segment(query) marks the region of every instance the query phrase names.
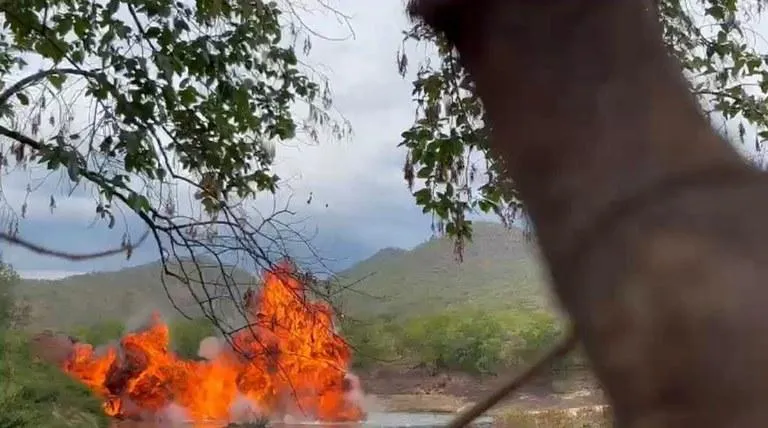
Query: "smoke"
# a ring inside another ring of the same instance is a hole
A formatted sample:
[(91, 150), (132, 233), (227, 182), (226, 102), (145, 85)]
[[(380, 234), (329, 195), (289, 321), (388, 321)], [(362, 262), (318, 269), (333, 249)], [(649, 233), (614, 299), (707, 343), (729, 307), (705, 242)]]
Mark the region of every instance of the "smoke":
[(351, 372), (346, 372), (345, 379), (348, 389), (345, 397), (348, 401), (357, 405), (366, 413), (381, 412), (385, 410), (385, 408), (375, 396), (365, 394), (358, 376)]
[(210, 336), (205, 338), (200, 342), (198, 350), (198, 355), (202, 358), (204, 358), (210, 361), (214, 360), (222, 351), (224, 347), (222, 341), (218, 338), (214, 336)]
[(188, 426), (189, 419), (186, 410), (182, 407), (174, 403), (171, 403), (155, 415), (155, 422), (161, 426)]
[(260, 421), (264, 416), (257, 406), (245, 396), (238, 394), (230, 409), (230, 423), (248, 423)]
[(125, 327), (127, 332), (143, 331), (150, 327), (159, 320), (166, 319), (173, 319), (174, 317), (155, 309), (145, 308), (135, 313), (125, 321)]
[(344, 397), (349, 401), (358, 405), (362, 405), (365, 398), (365, 395), (362, 389), (361, 384), (359, 377), (354, 374), (350, 372), (345, 373), (345, 380), (347, 388), (347, 392)]

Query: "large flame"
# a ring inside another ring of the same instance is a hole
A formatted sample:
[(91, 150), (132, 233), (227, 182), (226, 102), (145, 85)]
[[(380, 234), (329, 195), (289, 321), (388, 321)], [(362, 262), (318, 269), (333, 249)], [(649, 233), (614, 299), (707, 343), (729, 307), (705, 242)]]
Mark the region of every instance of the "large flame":
[(207, 360), (195, 361), (181, 359), (169, 350), (169, 328), (156, 315), (151, 325), (144, 330), (123, 336), (118, 345), (96, 353), (92, 345), (77, 343), (62, 368), (104, 398), (104, 411), (111, 416), (126, 418), (139, 418), (158, 414), (171, 406), (183, 409), (185, 419), (192, 422), (229, 421), (240, 418), (244, 408), (257, 417), (279, 417), (290, 415), (321, 421), (357, 421), (365, 418), (362, 409), (350, 394), (354, 382), (348, 377), (347, 370), (351, 356), (349, 345), (333, 331), (331, 308), (324, 303), (306, 301), (304, 286), (294, 277), (288, 263), (265, 275), (260, 293), (247, 293), (246, 301), (251, 325), (232, 336), (234, 346), (223, 346)]

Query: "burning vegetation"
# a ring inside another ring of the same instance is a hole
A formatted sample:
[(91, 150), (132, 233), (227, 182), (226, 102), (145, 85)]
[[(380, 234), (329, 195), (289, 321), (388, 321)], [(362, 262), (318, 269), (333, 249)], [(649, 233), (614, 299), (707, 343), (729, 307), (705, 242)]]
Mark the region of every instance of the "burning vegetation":
[(247, 293), (246, 305), (251, 325), (232, 336), (232, 345), (211, 336), (201, 343), (199, 361), (181, 359), (169, 349), (169, 328), (159, 317), (155, 316), (147, 328), (125, 335), (116, 345), (97, 350), (89, 344), (69, 342), (70, 350), (56, 361), (63, 370), (87, 386), (104, 400), (103, 409), (110, 416), (127, 419), (182, 419), (192, 422), (216, 421), (241, 422), (263, 418), (279, 420), (287, 416), (304, 419), (334, 422), (362, 420), (365, 416), (359, 401), (360, 392), (358, 380), (347, 371), (352, 356), (348, 344), (334, 332), (331, 307), (321, 302), (310, 302), (306, 299), (304, 284), (300, 283), (286, 263), (275, 271), (265, 274), (262, 288), (256, 293)]

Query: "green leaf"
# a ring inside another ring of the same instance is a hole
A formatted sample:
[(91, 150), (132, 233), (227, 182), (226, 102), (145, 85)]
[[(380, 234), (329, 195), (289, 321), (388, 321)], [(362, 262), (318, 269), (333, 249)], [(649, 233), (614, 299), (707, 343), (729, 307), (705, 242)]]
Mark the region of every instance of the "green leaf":
[(53, 74), (48, 76), (48, 81), (52, 84), (55, 89), (60, 90), (62, 89), (62, 85), (63, 85), (67, 78), (67, 76), (63, 74)]
[(22, 92), (19, 92), (15, 94), (20, 103), (25, 106), (29, 105), (29, 99), (26, 94)]
[(54, 64), (60, 61), (66, 56), (68, 49), (67, 44), (62, 40), (50, 37), (47, 37), (38, 41), (35, 46), (37, 52), (44, 57), (53, 60)]

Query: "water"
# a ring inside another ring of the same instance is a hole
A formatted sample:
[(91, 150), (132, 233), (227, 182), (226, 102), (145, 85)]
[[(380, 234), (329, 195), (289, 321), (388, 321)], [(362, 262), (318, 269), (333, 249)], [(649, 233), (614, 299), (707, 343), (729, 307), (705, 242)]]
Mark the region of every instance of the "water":
[[(451, 414), (411, 412), (370, 412), (366, 421), (355, 423), (334, 423), (308, 422), (292, 423), (286, 422), (269, 424), (272, 428), (388, 428), (437, 428), (446, 425), (455, 415)], [(157, 428), (163, 425), (144, 423), (122, 422), (115, 424), (116, 428)], [(473, 423), (472, 427), (481, 428), (491, 428), (493, 420), (489, 417), (481, 417)], [(195, 424), (193, 428), (225, 428), (224, 424)]]
[[(382, 428), (426, 428), (441, 427), (447, 424), (455, 415), (449, 414), (433, 413), (389, 412), (379, 413), (373, 412), (368, 414), (367, 420), (359, 423), (338, 423), (334, 424), (322, 423), (301, 423), (293, 424), (287, 423), (273, 424), (274, 427), (295, 428), (306, 428), (310, 426), (313, 428), (346, 428), (350, 427), (361, 428), (377, 427)], [(480, 417), (472, 426), (479, 428), (489, 428), (492, 424), (492, 419), (489, 417)]]

